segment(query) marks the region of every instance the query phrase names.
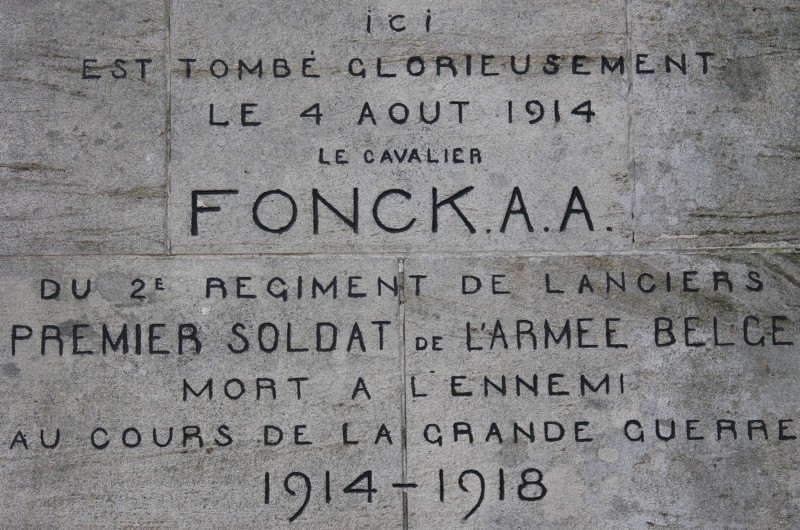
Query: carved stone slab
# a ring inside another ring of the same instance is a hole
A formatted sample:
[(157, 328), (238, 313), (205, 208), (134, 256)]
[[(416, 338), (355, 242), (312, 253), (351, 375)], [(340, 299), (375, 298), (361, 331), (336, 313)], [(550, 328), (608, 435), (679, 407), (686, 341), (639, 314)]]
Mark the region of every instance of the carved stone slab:
[(798, 259), (792, 254), (652, 255), (622, 257), (574, 256), (566, 269), (562, 258), (412, 259), (405, 263), (407, 275), (420, 277), (420, 296), (406, 296), (408, 475), (421, 483), (410, 495), (410, 524), (416, 527), (447, 527), (463, 521), (473, 527), (555, 527), (595, 525), (609, 527), (734, 525), (790, 527), (797, 522), (798, 500), (791, 485), (798, 468), (798, 338)]
[[(12, 526), (150, 525), (157, 527), (284, 526), (291, 517), (301, 527), (337, 526), (350, 527), (402, 521), (402, 494), (390, 484), (402, 481), (402, 379), (400, 349), (402, 326), (398, 319), (399, 280), (396, 259), (351, 258), (344, 259), (140, 259), (4, 261), (0, 379), (2, 383), (2, 484), (0, 519)], [(378, 493), (357, 493), (367, 479), (344, 490), (368, 470)]]

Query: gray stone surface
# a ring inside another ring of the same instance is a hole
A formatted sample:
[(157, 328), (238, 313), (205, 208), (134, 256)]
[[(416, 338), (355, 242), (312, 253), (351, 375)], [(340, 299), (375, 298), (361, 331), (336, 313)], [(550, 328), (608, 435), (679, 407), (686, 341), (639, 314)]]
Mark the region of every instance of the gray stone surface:
[(634, 78), (631, 102), (636, 190), (636, 243), (640, 248), (720, 247), (733, 246), (798, 246), (800, 188), (797, 184), (798, 168), (798, 85), (800, 78), (796, 53), (800, 40), (798, 10), (794, 2), (696, 2), (686, 3), (635, 1), (630, 5), (632, 47), (636, 49), (673, 51), (675, 42), (691, 42), (696, 51), (713, 51), (708, 76), (697, 75), (697, 57), (686, 57), (693, 66), (685, 77), (675, 69), (667, 75), (662, 64), (654, 64), (659, 73)]
[[(5, 121), (0, 133), (0, 177), (3, 189), (0, 207), (1, 254), (25, 255), (119, 253), (163, 253), (166, 243), (165, 223), (166, 181), (165, 172), (166, 82), (164, 67), (166, 29), (164, 3), (159, 0), (136, 2), (53, 2), (4, 0), (0, 5), (4, 28), (0, 37), (0, 60), (2, 64), (0, 109)], [(129, 75), (124, 79), (113, 79), (115, 59), (123, 59)], [(87, 75), (101, 75), (100, 79), (83, 79), (83, 59), (95, 59), (97, 63), (88, 63)], [(134, 59), (151, 59), (145, 70), (145, 80), (140, 80), (140, 66)]]

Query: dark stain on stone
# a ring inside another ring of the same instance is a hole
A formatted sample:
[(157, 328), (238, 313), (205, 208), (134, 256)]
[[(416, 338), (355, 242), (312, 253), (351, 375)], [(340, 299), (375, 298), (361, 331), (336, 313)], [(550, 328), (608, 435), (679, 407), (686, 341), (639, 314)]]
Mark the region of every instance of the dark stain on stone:
[(774, 211), (752, 212), (722, 212), (699, 210), (698, 211), (690, 213), (690, 216), (701, 218), (731, 218), (754, 219), (768, 217), (775, 217), (800, 215), (800, 211)]
[(742, 57), (731, 61), (725, 71), (725, 75), (724, 79), (729, 88), (738, 100), (746, 102), (758, 98), (763, 97), (769, 78), (769, 73), (762, 57)]
[(21, 371), (15, 363), (5, 363), (0, 366), (0, 371), (5, 375), (9, 377), (15, 377), (19, 375)]
[(778, 275), (796, 287), (800, 288), (800, 279), (789, 271), (780, 265), (776, 263), (767, 263), (766, 266), (769, 270)]
[(61, 168), (50, 167), (37, 163), (0, 163), (0, 167), (5, 167), (17, 171), (45, 171), (64, 172), (65, 170)]

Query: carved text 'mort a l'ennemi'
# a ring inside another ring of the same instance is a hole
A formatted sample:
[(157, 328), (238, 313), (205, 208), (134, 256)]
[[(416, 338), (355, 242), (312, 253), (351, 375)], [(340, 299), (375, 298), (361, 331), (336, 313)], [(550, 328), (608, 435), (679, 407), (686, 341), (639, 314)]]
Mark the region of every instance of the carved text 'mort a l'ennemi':
[[(480, 376), (453, 375), (448, 377), (419, 375), (410, 377), (409, 395), (414, 398), (440, 397), (463, 398), (497, 398), (501, 397), (518, 398), (534, 398), (538, 397), (561, 398), (572, 396), (590, 397), (604, 395), (611, 396), (625, 394), (625, 383), (624, 374), (601, 373), (597, 374), (532, 373), (528, 374), (488, 374)], [(240, 378), (236, 377), (182, 379), (182, 401), (207, 400), (223, 400), (238, 401), (243, 398), (250, 400), (286, 400), (299, 401), (320, 387), (318, 382), (304, 376), (287, 377), (284, 382), (271, 377)], [(360, 376), (350, 395), (350, 399), (372, 399), (364, 379)]]

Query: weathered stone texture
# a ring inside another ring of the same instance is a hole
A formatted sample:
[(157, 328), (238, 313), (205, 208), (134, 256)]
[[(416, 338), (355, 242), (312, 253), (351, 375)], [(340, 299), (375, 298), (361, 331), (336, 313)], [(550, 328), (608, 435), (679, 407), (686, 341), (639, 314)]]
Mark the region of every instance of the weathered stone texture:
[[(0, 6), (4, 26), (0, 40), (0, 59), (2, 65), (0, 109), (5, 121), (0, 133), (0, 177), (2, 184), (0, 228), (3, 234), (0, 254), (30, 255), (120, 253), (162, 253), (166, 247), (165, 219), (166, 189), (165, 167), (167, 94), (164, 61), (167, 29), (163, 1), (150, 0), (139, 2), (53, 2), (4, 0)], [(114, 61), (119, 58), (127, 61), (128, 79), (113, 79)], [(96, 59), (97, 63), (88, 63), (87, 75), (101, 75), (101, 79), (83, 80), (83, 59)], [(139, 79), (140, 64), (133, 62), (136, 58), (153, 60), (145, 66), (145, 80)]]
[[(632, 47), (636, 50), (658, 49), (673, 53), (676, 42), (690, 42), (695, 51), (713, 52), (707, 78), (700, 80), (694, 67), (685, 77), (675, 67), (672, 74), (659, 73), (634, 78), (630, 112), (633, 120), (632, 147), (635, 159), (636, 205), (636, 243), (640, 248), (725, 247), (770, 246), (797, 247), (798, 239), (800, 188), (798, 181), (798, 84), (800, 80), (797, 58), (800, 37), (797, 5), (792, 2), (636, 2), (630, 5)], [(696, 64), (699, 58), (688, 55), (686, 60)]]

